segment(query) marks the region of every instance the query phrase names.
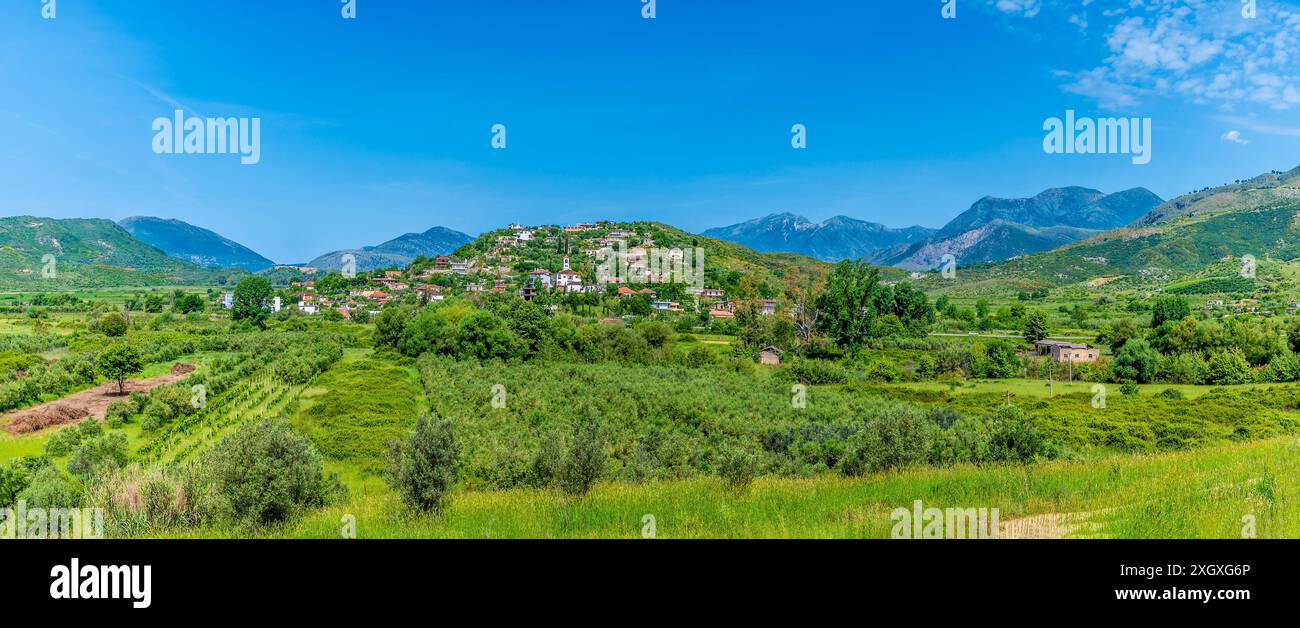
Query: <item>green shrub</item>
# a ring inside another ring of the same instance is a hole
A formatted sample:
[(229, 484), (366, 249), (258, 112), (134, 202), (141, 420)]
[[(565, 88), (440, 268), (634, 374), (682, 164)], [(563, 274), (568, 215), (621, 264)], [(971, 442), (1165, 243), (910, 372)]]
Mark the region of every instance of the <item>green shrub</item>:
[(322, 459), (310, 442), (281, 420), (269, 419), (243, 426), (220, 442), (211, 450), (206, 462), (216, 495), (222, 500), (230, 518), (254, 528), (288, 519), (304, 509), (325, 504), (338, 490), (337, 482), (325, 477)]
[(897, 406), (884, 410), (866, 422), (862, 429), (848, 438), (844, 455), (839, 464), (840, 473), (852, 476), (883, 470), (903, 468), (928, 463), (938, 428), (919, 409)]
[(607, 458), (606, 445), (606, 435), (600, 418), (593, 412), (587, 412), (574, 425), (568, 455), (564, 462), (560, 478), (561, 486), (566, 493), (579, 496), (586, 494), (603, 473)]
[(1254, 374), (1248, 362), (1240, 350), (1231, 349), (1216, 352), (1212, 354), (1208, 362), (1207, 383), (1218, 385), (1228, 385), (1249, 383), (1254, 381)]
[(102, 424), (92, 416), (87, 418), (77, 425), (82, 441), (102, 435), (104, 431)]
[(107, 336), (112, 337), (119, 337), (125, 335), (128, 329), (128, 323), (122, 315), (115, 313), (110, 313), (101, 318), (99, 322), (99, 330)]
[(128, 457), (128, 446), (126, 437), (118, 432), (84, 439), (68, 464), (68, 472), (84, 479), (91, 478), (125, 465)]
[(1116, 381), (1122, 382), (1150, 383), (1155, 380), (1160, 355), (1144, 339), (1133, 339), (1128, 341), (1119, 349), (1111, 363), (1111, 369)]
[(41, 456), (31, 456), (12, 461), (5, 467), (0, 467), (0, 508), (8, 507), (14, 504), (22, 492), (28, 487), (36, 473), (43, 469), (52, 465), (48, 458)]
[(74, 425), (59, 429), (50, 436), (45, 445), (45, 452), (48, 456), (55, 457), (60, 457), (69, 455), (81, 444), (81, 433), (79, 427)]
[(1045, 435), (1036, 425), (1033, 419), (1016, 406), (1003, 406), (990, 420), (989, 459), (995, 461), (1009, 461), (1030, 462), (1041, 457), (1046, 458), (1054, 457), (1054, 448)]
[(731, 445), (724, 448), (718, 459), (717, 468), (718, 474), (724, 479), (731, 488), (738, 491), (747, 488), (752, 482), (757, 472), (757, 458), (750, 450), (738, 445)]
[(139, 391), (134, 391), (130, 393), (128, 401), (129, 400), (134, 406), (131, 414), (138, 414), (143, 413), (149, 401), (149, 395)]
[(697, 346), (690, 349), (685, 357), (684, 362), (688, 367), (694, 368), (698, 368), (715, 364), (719, 361), (715, 352), (704, 346)]
[(105, 415), (105, 421), (109, 427), (116, 429), (120, 428), (130, 421), (134, 414), (135, 404), (128, 400), (114, 401), (107, 407)]
[(452, 421), (424, 415), (420, 417), (406, 442), (393, 441), (390, 446), (389, 466), (386, 481), (408, 506), (422, 512), (441, 510), (445, 498), (457, 480), (457, 450)]
[(46, 466), (37, 471), (31, 478), (29, 484), (17, 495), (17, 500), (26, 501), (28, 508), (73, 508), (78, 506), (80, 501), (80, 495), (76, 486), (72, 483), (55, 466)]
[(849, 380), (849, 372), (837, 363), (821, 360), (797, 359), (789, 361), (785, 367), (781, 370), (781, 374), (789, 380), (808, 385), (844, 384)]

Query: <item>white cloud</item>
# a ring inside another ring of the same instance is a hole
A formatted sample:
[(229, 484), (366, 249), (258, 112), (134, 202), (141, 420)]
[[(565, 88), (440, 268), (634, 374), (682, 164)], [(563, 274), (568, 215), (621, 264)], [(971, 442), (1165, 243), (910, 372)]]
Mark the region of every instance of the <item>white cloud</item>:
[(1243, 138), (1238, 130), (1231, 130), (1221, 136), (1221, 139), (1228, 142), (1244, 145), (1251, 143)]
[(1022, 15), (1026, 17), (1033, 17), (1039, 14), (1042, 8), (1040, 0), (994, 0), (994, 6), (1002, 12)]
[[(1005, 14), (1026, 16), (1042, 14), (1037, 24), (1073, 24), (1084, 46), (1094, 46), (1096, 63), (1060, 71), (1065, 91), (1090, 97), (1107, 106), (1132, 107), (1152, 98), (1175, 99), (1232, 110), (1242, 107), (1281, 110), (1300, 106), (1300, 1), (1278, 0), (1259, 4), (1256, 19), (1243, 18), (1240, 3), (1221, 0), (1121, 0), (1095, 5), (1077, 0), (987, 0), (989, 6)], [(1101, 37), (1088, 37), (1090, 29)]]

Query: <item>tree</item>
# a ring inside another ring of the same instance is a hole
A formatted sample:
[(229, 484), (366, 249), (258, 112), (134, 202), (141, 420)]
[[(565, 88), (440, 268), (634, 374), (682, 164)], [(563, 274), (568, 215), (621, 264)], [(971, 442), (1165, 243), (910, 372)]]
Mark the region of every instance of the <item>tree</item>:
[(826, 288), (816, 299), (818, 314), (817, 323), (819, 328), (833, 339), (842, 347), (850, 347), (860, 345), (871, 336), (877, 315), (876, 298), (882, 288), (879, 284), (879, 271), (862, 261), (845, 260), (838, 263), (828, 278)]
[(106, 336), (113, 337), (120, 337), (127, 333), (128, 326), (126, 320), (122, 315), (115, 313), (109, 313), (102, 318), (100, 322), (100, 329)]
[(1254, 373), (1245, 357), (1240, 350), (1234, 348), (1213, 353), (1208, 362), (1207, 383), (1218, 385), (1229, 385), (1251, 383), (1254, 379)]
[(483, 360), (498, 359), (507, 360), (513, 357), (521, 357), (525, 349), (524, 344), (501, 317), (486, 311), (479, 311), (464, 319), (457, 328), (455, 336), (455, 345), (458, 356), (462, 358), (473, 358)]
[(1121, 319), (1105, 326), (1099, 332), (1095, 342), (1108, 345), (1113, 351), (1117, 351), (1129, 341), (1140, 336), (1137, 325), (1133, 319)]
[(423, 512), (440, 510), (445, 497), (457, 480), (457, 449), (452, 420), (422, 415), (405, 444), (394, 440), (390, 445), (390, 449), (387, 482), (408, 506)]
[(1120, 382), (1151, 383), (1155, 378), (1159, 361), (1159, 354), (1143, 339), (1133, 339), (1125, 343), (1116, 354), (1111, 365), (1112, 372), (1116, 380)]
[(607, 459), (605, 433), (598, 416), (593, 413), (589, 413), (575, 422), (569, 452), (561, 471), (561, 487), (571, 495), (585, 495), (602, 473)]
[(265, 305), (271, 300), (272, 292), (272, 286), (267, 279), (257, 276), (250, 276), (240, 281), (235, 288), (233, 294), (232, 317), (235, 321), (248, 320), (259, 327), (263, 327), (269, 311)]
[(981, 376), (996, 379), (1020, 377), (1023, 366), (1015, 349), (1011, 344), (1000, 340), (995, 340), (988, 344), (984, 358), (981, 362), (982, 370)]
[(139, 373), (143, 368), (143, 363), (141, 355), (132, 345), (118, 344), (109, 347), (98, 356), (97, 363), (97, 370), (104, 378), (117, 381), (119, 394), (125, 394), (124, 381), (128, 376)]
[(205, 308), (205, 301), (198, 293), (181, 293), (174, 298), (173, 307), (178, 313), (187, 314), (197, 312), (202, 312)]
[(1047, 315), (1041, 310), (1035, 309), (1026, 313), (1024, 317), (1023, 335), (1026, 341), (1032, 344), (1041, 341), (1049, 335), (1048, 322)]
[(1152, 307), (1152, 316), (1151, 327), (1156, 328), (1166, 321), (1177, 322), (1191, 314), (1190, 306), (1184, 298), (1171, 295), (1163, 295), (1157, 297)]

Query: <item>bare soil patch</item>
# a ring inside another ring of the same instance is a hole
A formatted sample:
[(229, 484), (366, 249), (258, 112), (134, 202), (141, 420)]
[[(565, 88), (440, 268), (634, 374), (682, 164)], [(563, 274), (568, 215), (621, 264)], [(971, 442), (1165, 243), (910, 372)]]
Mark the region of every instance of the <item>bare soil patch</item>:
[(142, 379), (128, 379), (124, 383), (125, 394), (119, 394), (116, 382), (106, 382), (98, 386), (71, 394), (63, 398), (12, 412), (0, 417), (0, 426), (12, 434), (22, 434), (52, 426), (79, 422), (91, 416), (100, 421), (104, 418), (108, 404), (123, 399), (132, 392), (148, 392), (157, 387), (179, 381), (197, 368), (194, 364), (176, 363), (168, 374)]

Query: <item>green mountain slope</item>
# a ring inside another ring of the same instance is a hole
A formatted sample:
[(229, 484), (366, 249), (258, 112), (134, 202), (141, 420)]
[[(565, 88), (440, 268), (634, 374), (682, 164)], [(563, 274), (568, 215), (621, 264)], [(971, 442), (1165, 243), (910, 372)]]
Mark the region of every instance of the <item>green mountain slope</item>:
[[(1014, 290), (1082, 282), (1102, 278), (1125, 277), (1127, 285), (1161, 286), (1187, 277), (1198, 276), (1205, 267), (1226, 262), (1230, 264), (1249, 254), (1262, 263), (1268, 260), (1290, 260), (1300, 257), (1300, 204), (1299, 200), (1274, 200), (1259, 206), (1165, 224), (1117, 229), (1051, 251), (993, 264), (980, 264), (958, 270), (958, 279), (948, 285), (955, 290), (1001, 288)], [(943, 286), (942, 281), (929, 276), (926, 285)]]
[(0, 217), (0, 287), (39, 290), (74, 289), (100, 287), (160, 285), (183, 283), (220, 283), (239, 271), (209, 271), (169, 256), (164, 252), (133, 237), (124, 229), (110, 220), (92, 219), (54, 219), (29, 216)]
[(1136, 227), (1148, 226), (1186, 219), (1202, 218), (1250, 207), (1257, 207), (1271, 201), (1300, 199), (1300, 166), (1287, 172), (1273, 171), (1250, 179), (1201, 190), (1175, 198), (1158, 206), (1132, 224)]
[(209, 230), (192, 225), (179, 220), (148, 217), (129, 217), (117, 223), (137, 239), (163, 251), (169, 255), (204, 268), (241, 268), (254, 272), (274, 266), (273, 262), (242, 245)]

